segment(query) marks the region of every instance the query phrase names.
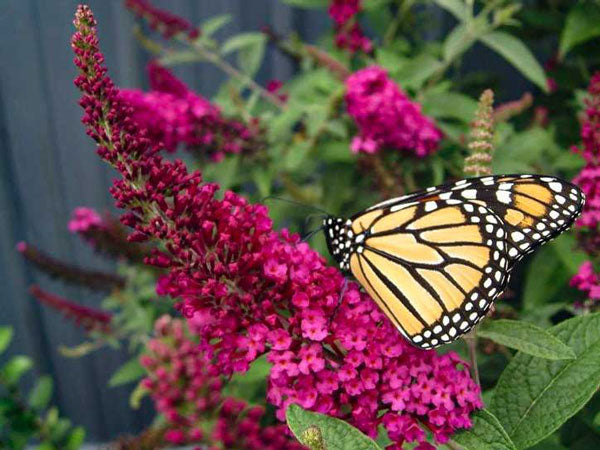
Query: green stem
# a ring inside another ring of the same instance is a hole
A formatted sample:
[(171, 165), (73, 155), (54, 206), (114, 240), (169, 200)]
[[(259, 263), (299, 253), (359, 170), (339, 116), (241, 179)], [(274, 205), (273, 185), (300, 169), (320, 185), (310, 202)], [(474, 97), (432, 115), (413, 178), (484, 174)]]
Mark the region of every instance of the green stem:
[(474, 380), (480, 388), (481, 386), (478, 367), (477, 362), (477, 342), (476, 327), (470, 333), (466, 334), (463, 338), (467, 346), (469, 355), (469, 359), (471, 367), (471, 374)]
[(280, 109), (285, 110), (287, 109), (287, 105), (275, 95), (271, 93), (257, 83), (250, 77), (239, 70), (222, 58), (219, 54), (208, 49), (201, 43), (196, 41), (191, 42), (186, 39), (185, 44), (191, 44), (193, 49), (202, 57), (220, 69), (228, 75), (237, 80), (259, 94), (264, 99)]

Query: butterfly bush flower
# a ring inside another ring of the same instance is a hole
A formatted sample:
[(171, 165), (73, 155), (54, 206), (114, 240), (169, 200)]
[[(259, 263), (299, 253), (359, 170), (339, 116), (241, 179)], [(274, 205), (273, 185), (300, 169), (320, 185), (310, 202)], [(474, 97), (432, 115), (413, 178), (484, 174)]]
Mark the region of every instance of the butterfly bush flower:
[(581, 126), (581, 130), (582, 148), (575, 147), (574, 151), (582, 155), (585, 160), (586, 164), (580, 173), (575, 177), (574, 182), (579, 185), (586, 195), (587, 200), (582, 214), (576, 225), (580, 227), (596, 228), (600, 220), (600, 72), (597, 72), (592, 78), (588, 90), (590, 97), (586, 102), (585, 116)]
[(175, 151), (180, 144), (191, 150), (199, 150), (210, 155), (214, 160), (220, 160), (228, 153), (237, 153), (257, 147), (256, 133), (239, 121), (224, 118), (219, 108), (191, 90), (168, 70), (154, 62), (147, 65), (151, 91), (147, 93), (137, 89), (120, 89), (119, 98), (133, 110), (132, 118), (138, 125), (146, 130), (147, 137), (157, 146), (164, 146), (167, 151)]
[(226, 192), (221, 200), (216, 198), (217, 185), (203, 183), (200, 172), (189, 173), (182, 162), (162, 160), (153, 144), (128, 116), (132, 111), (118, 101), (118, 92), (107, 75), (99, 49), (93, 16), (88, 8), (80, 7), (76, 15), (73, 46), (80, 73), (75, 83), (83, 92), (84, 122), (98, 145), (98, 153), (122, 174), (111, 190), (120, 207), (130, 209), (122, 220), (134, 229), (130, 240), (156, 239), (164, 243), (165, 252), (155, 251), (146, 262), (165, 268), (168, 273), (158, 281), (157, 292), (180, 299), (179, 308), (189, 320), (199, 340), (198, 348), (220, 376), (245, 371), (262, 354), (272, 365), (268, 381), (267, 399), (277, 408), (277, 416), (282, 420), (287, 406), (292, 403), (347, 420), (373, 436), (381, 424), (390, 432), (395, 442), (426, 442), (426, 430), (431, 430), (437, 442), (445, 442), (453, 431), (471, 425), (469, 414), (481, 405), (479, 388), (470, 378), (465, 364), (454, 354), (441, 355), (409, 346), (369, 298), (353, 282), (344, 290), (344, 276), (295, 235), (285, 230), (275, 232), (265, 206), (251, 203), (235, 193)]
[(329, 15), (334, 22), (336, 31), (335, 42), (338, 48), (347, 49), (353, 53), (359, 50), (368, 53), (372, 51), (373, 47), (372, 43), (364, 34), (361, 26), (357, 21), (355, 16), (361, 11), (362, 4), (362, 0), (332, 0), (328, 10)]
[(442, 137), (442, 133), (438, 130), (431, 119), (423, 115), (419, 104), (410, 100), (407, 96), (388, 75), (382, 67), (372, 66), (353, 73), (346, 81), (346, 101), (348, 114), (353, 118), (358, 128), (359, 134), (353, 139), (351, 147), (353, 152), (375, 153), (384, 147), (404, 150), (412, 152), (420, 158), (435, 152)]
[(195, 39), (200, 35), (200, 31), (188, 21), (165, 10), (155, 7), (152, 3), (147, 0), (125, 0), (125, 6), (138, 16), (146, 19), (149, 23), (151, 28), (161, 33), (166, 38), (170, 38), (179, 34), (183, 34), (191, 39)]
[[(201, 443), (216, 449), (221, 448), (247, 450), (302, 450), (302, 446), (294, 442), (283, 425), (261, 426), (260, 422), (265, 412), (262, 407), (249, 407), (245, 402), (225, 396), (221, 392), (223, 385), (219, 372), (188, 331), (183, 321), (164, 316), (155, 321), (155, 336), (147, 345), (148, 353), (141, 357), (141, 362), (148, 374), (142, 381), (142, 385), (150, 394), (158, 411), (163, 414), (168, 424), (164, 439), (174, 444)], [(215, 423), (212, 433), (205, 432), (206, 424), (210, 422)]]
[(36, 298), (41, 303), (59, 312), (66, 318), (73, 321), (76, 325), (81, 327), (88, 332), (97, 331), (108, 333), (111, 331), (110, 323), (112, 318), (111, 314), (101, 310), (85, 306), (43, 290), (34, 284), (29, 290), (30, 294)]
[[(585, 161), (585, 166), (573, 181), (585, 192), (587, 200), (581, 216), (575, 224), (580, 230), (580, 240), (583, 248), (592, 256), (597, 256), (600, 245), (600, 237), (598, 233), (598, 225), (600, 221), (600, 71), (592, 76), (588, 90), (590, 96), (586, 101), (585, 115), (581, 124), (581, 136), (582, 144), (580, 148), (574, 147), (574, 151), (582, 155)], [(594, 306), (600, 299), (600, 280), (594, 269), (591, 261), (587, 261), (579, 268), (579, 272), (572, 278), (570, 285), (585, 293), (588, 301), (583, 304)]]

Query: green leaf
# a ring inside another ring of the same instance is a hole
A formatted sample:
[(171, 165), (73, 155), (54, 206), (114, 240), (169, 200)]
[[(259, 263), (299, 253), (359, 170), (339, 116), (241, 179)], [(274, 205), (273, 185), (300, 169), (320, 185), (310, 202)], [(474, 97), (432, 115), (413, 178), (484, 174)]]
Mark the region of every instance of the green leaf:
[(379, 450), (380, 448), (373, 440), (346, 422), (329, 416), (308, 411), (295, 404), (291, 404), (286, 411), (286, 419), (289, 427), (297, 439), (304, 445), (308, 444), (305, 432), (316, 430), (322, 440), (322, 444), (321, 449), (316, 445), (309, 447), (312, 450)]
[(443, 46), (443, 57), (446, 62), (450, 62), (470, 48), (475, 41), (473, 37), (469, 32), (469, 29), (466, 24), (462, 23), (454, 28), (448, 35), (445, 40)]
[(17, 383), (21, 376), (33, 366), (32, 360), (26, 356), (18, 355), (8, 361), (2, 368), (0, 372), (0, 377), (9, 385)]
[(36, 410), (42, 410), (46, 408), (51, 399), (53, 390), (53, 382), (50, 376), (42, 376), (37, 382), (35, 386), (30, 393), (29, 397), (28, 402), (31, 407)]
[(424, 97), (422, 103), (424, 113), (435, 118), (451, 118), (460, 120), (465, 123), (470, 123), (473, 119), (477, 106), (477, 101), (465, 95), (452, 92), (443, 92), (441, 93), (429, 94)]
[(122, 365), (111, 377), (108, 383), (109, 387), (114, 387), (122, 385), (131, 383), (137, 380), (146, 374), (146, 371), (140, 363), (137, 357)]
[(141, 402), (144, 397), (149, 394), (149, 391), (143, 387), (140, 382), (131, 393), (129, 399), (129, 406), (133, 409), (139, 409), (141, 405)]
[(593, 38), (600, 36), (600, 8), (598, 4), (591, 2), (578, 2), (569, 12), (567, 16), (565, 25), (560, 38), (559, 51), (559, 58), (562, 59), (572, 48)]
[(233, 52), (237, 52), (238, 64), (240, 69), (250, 76), (252, 76), (256, 73), (262, 62), (265, 50), (266, 42), (266, 37), (263, 33), (257, 32), (248, 32), (235, 35), (223, 43), (221, 50), (224, 55)]
[(410, 60), (401, 67), (400, 67), (395, 76), (399, 80), (401, 87), (408, 88), (419, 89), (427, 79), (443, 67), (443, 63), (429, 53), (422, 53), (422, 54)]
[(521, 351), (530, 355), (553, 360), (570, 359), (575, 358), (575, 354), (571, 348), (555, 337), (543, 329), (528, 322), (504, 319), (497, 320), (489, 320), (483, 323), (478, 330), (478, 335), (482, 337), (490, 339), (498, 343)]
[(381, 66), (386, 69), (388, 73), (393, 74), (399, 70), (399, 68), (408, 60), (397, 52), (384, 48), (377, 48), (376, 51), (375, 56), (377, 64)]
[(574, 275), (578, 272), (579, 268), (589, 257), (583, 251), (579, 250), (577, 241), (575, 235), (572, 233), (564, 233), (552, 242), (550, 247), (555, 253), (557, 257), (563, 264), (566, 269), (568, 269), (570, 275)]
[(283, 167), (288, 170), (292, 171), (296, 169), (304, 162), (310, 151), (311, 147), (309, 141), (300, 141), (302, 142), (293, 143), (289, 148), (287, 153), (284, 158), (282, 162)]
[(337, 141), (328, 141), (320, 143), (318, 153), (320, 159), (329, 162), (352, 162), (355, 158), (350, 149), (350, 143), (347, 141)]
[(543, 69), (529, 49), (525, 45), (522, 41), (508, 33), (497, 31), (493, 31), (479, 38), (487, 46), (501, 55), (516, 68), (527, 78), (533, 82), (541, 89), (545, 92), (548, 92), (546, 81), (546, 76)]
[(454, 17), (460, 21), (465, 21), (468, 16), (468, 7), (466, 3), (460, 0), (434, 0), (437, 5), (451, 13)]
[(230, 22), (233, 17), (229, 14), (222, 14), (210, 18), (205, 21), (200, 25), (201, 35), (203, 37), (209, 37), (221, 28)]
[(67, 441), (66, 446), (66, 450), (78, 450), (82, 446), (85, 439), (85, 431), (83, 427), (76, 427), (71, 433)]
[(282, 0), (283, 3), (296, 7), (301, 8), (324, 8), (328, 6), (329, 2), (328, 0)]
[(596, 391), (600, 384), (600, 312), (567, 320), (550, 329), (550, 333), (571, 347), (576, 354), (576, 358), (571, 360), (551, 360), (534, 357), (521, 352), (514, 357), (503, 372), (497, 384), (490, 406), (490, 411), (496, 416), (518, 448), (527, 448), (542, 440), (583, 407)]
[(560, 260), (553, 255), (553, 251), (551, 247), (547, 246), (538, 251), (533, 257), (527, 268), (527, 272), (522, 297), (523, 306), (527, 309), (533, 309), (549, 301), (562, 287), (564, 282), (568, 281), (569, 275), (565, 270)]
[(456, 434), (452, 439), (461, 445), (466, 450), (518, 450), (496, 417), (488, 411), (484, 409), (478, 411), (472, 415), (473, 425), (471, 429), (462, 431)]
[(0, 327), (0, 354), (2, 354), (6, 349), (10, 343), (12, 339), (13, 333), (13, 331), (12, 327), (8, 326), (3, 326), (5, 327)]

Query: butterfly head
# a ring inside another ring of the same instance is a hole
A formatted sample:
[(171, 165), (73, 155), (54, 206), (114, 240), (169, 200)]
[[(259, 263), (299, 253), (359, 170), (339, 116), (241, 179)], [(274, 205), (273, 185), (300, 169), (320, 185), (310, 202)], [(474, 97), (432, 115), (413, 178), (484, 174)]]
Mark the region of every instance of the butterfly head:
[(343, 218), (331, 216), (327, 216), (323, 222), (323, 228), (329, 252), (339, 265), (342, 271), (349, 271), (350, 257), (352, 249), (354, 234), (351, 226), (353, 222)]

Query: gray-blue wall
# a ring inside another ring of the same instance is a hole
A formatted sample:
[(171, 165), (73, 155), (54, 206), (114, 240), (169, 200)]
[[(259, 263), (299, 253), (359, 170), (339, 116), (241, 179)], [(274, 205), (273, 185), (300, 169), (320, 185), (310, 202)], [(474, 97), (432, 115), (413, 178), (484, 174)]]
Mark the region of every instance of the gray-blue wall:
[[(77, 1), (65, 0), (1, 0), (0, 5), (0, 324), (14, 325), (16, 338), (8, 354), (27, 353), (35, 359), (38, 373), (52, 374), (56, 383), (55, 401), (65, 415), (87, 428), (90, 440), (106, 440), (122, 432), (130, 432), (140, 429), (150, 416), (149, 404), (142, 411), (132, 412), (128, 406), (128, 388), (110, 389), (106, 385), (109, 375), (125, 360), (125, 351), (106, 350), (80, 359), (66, 359), (56, 352), (59, 344), (76, 345), (84, 336), (55, 314), (40, 307), (26, 292), (30, 284), (37, 283), (46, 289), (89, 305), (96, 305), (100, 298), (83, 289), (68, 287), (51, 280), (28, 267), (15, 251), (15, 244), (22, 240), (38, 245), (55, 256), (87, 267), (109, 269), (111, 264), (97, 256), (76, 237), (69, 235), (65, 226), (73, 208), (84, 205), (103, 210), (111, 208), (108, 186), (113, 175), (94, 153), (94, 148), (79, 122), (81, 111), (77, 104), (78, 94), (72, 83), (75, 74), (69, 42), (73, 30), (72, 20)], [(231, 13), (235, 20), (221, 34), (226, 35), (244, 30), (253, 31), (268, 23), (282, 33), (297, 29), (311, 42), (330, 21), (322, 11), (295, 11), (275, 0), (164, 0), (155, 2), (185, 16), (195, 24), (215, 14)], [(98, 20), (101, 44), (112, 76), (118, 85), (126, 87), (145, 86), (144, 68), (147, 58), (131, 34), (134, 19), (123, 9), (121, 0), (88, 0)], [(178, 69), (177, 74), (206, 96), (212, 94), (223, 78), (218, 71), (204, 64)], [(269, 52), (259, 78), (263, 81), (273, 78), (287, 79), (294, 69), (286, 57)], [(471, 58), (473, 66), (481, 65), (484, 59), (510, 78), (514, 97), (520, 96), (527, 84), (497, 58), (488, 54), (483, 58)]]

